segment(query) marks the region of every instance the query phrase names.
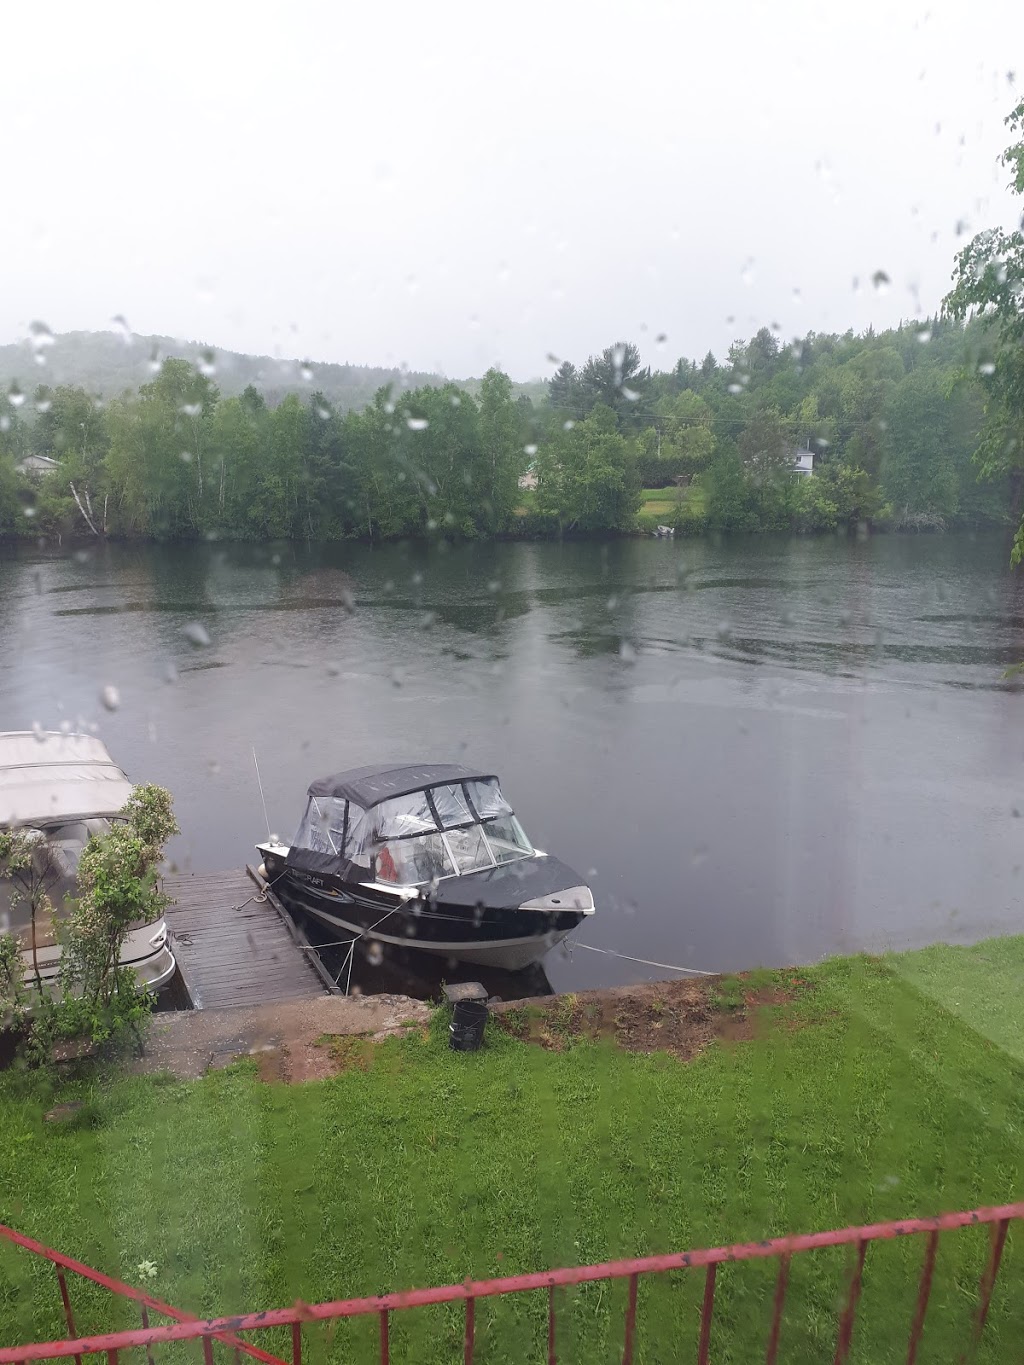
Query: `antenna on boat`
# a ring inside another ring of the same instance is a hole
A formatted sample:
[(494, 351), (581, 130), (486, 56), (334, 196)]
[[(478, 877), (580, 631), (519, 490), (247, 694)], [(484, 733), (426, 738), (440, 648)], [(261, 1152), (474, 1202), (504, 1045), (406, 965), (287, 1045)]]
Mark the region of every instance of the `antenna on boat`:
[(268, 840), (272, 840), (272, 836), (266, 804), (265, 797), (259, 770), (255, 747), (253, 746), (253, 755), (264, 814), (267, 826)]

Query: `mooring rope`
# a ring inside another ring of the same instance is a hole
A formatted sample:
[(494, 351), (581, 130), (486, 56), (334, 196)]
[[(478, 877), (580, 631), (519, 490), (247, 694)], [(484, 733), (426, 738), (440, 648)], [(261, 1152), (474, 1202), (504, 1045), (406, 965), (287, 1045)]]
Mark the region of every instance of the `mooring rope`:
[(719, 973), (688, 967), (662, 963), (636, 957), (612, 950), (576, 941), (573, 948), (580, 948), (648, 966), (666, 970), (708, 977), (719, 975)]

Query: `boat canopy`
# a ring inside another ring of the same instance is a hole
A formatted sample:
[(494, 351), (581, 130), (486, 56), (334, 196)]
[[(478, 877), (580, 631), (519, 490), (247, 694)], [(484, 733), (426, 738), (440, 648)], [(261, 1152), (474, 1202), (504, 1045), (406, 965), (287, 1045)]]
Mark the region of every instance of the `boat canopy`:
[(91, 735), (29, 731), (0, 733), (0, 826), (46, 827), (75, 820), (116, 816), (130, 796), (134, 786), (115, 764), (101, 740)]
[[(312, 784), (305, 814), (290, 847), (288, 862), (310, 871), (337, 871), (340, 864), (347, 864), (357, 877), (419, 884), (490, 868), (533, 855), (534, 851), (501, 791), (496, 777), (457, 765), (433, 765), (389, 770), (369, 769)], [(415, 778), (418, 784), (411, 790), (407, 784)]]
[(314, 782), (307, 791), (310, 796), (345, 798), (367, 809), (388, 798), (400, 796), (442, 783), (453, 783), (474, 779), (496, 779), (493, 774), (485, 773), (456, 764), (420, 764), (382, 767), (375, 765), (352, 769)]

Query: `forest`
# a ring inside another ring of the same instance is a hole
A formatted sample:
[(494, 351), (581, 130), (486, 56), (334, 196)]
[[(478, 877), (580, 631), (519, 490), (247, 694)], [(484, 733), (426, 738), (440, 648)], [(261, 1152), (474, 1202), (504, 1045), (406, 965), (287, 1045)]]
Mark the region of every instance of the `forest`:
[[(1006, 462), (976, 460), (986, 415), (986, 380), (994, 368), (985, 321), (941, 316), (861, 335), (809, 335), (786, 344), (767, 326), (720, 357), (682, 358), (669, 370), (651, 369), (634, 343), (618, 342), (579, 364), (563, 360), (537, 402), (495, 368), (470, 388), (441, 380), (384, 384), (362, 406), (330, 400), (311, 371), (297, 372), (292, 391), (267, 393), (253, 382), (236, 394), (221, 393), (213, 354), (153, 356), (147, 383), (107, 400), (80, 383), (21, 385), (16, 378), (0, 396), (0, 534), (248, 540), (426, 537), (523, 537), (638, 533), (668, 521), (683, 535), (714, 531), (826, 532), (848, 527), (920, 530), (1015, 524), (1020, 520), (1020, 474)], [(813, 475), (794, 473), (796, 451), (813, 453)]]

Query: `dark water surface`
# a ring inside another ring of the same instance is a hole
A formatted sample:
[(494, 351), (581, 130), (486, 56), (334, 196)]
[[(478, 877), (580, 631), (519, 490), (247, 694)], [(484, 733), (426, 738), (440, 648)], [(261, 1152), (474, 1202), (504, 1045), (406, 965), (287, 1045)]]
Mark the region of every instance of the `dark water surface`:
[[(531, 838), (587, 875), (600, 907), (580, 941), (658, 961), (715, 970), (813, 960), (827, 953), (965, 940), (1023, 929), (1024, 698), (1003, 672), (1024, 657), (1024, 579), (1009, 574), (1005, 539), (952, 537), (837, 541), (624, 542), (611, 544), (355, 547), (104, 547), (79, 556), (51, 550), (0, 552), (0, 729), (93, 723), (129, 776), (170, 787), (184, 832), (172, 852), (180, 865), (200, 870), (242, 865), (265, 830), (251, 752), (257, 746), (273, 831), (291, 837), (311, 778), (356, 764), (403, 759), (465, 760), (497, 771)], [(546, 960), (551, 984), (561, 990), (640, 979), (665, 973), (579, 949)], [(200, 622), (211, 643), (193, 645), (183, 629)], [(99, 699), (108, 683), (121, 694), (116, 712)]]

